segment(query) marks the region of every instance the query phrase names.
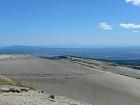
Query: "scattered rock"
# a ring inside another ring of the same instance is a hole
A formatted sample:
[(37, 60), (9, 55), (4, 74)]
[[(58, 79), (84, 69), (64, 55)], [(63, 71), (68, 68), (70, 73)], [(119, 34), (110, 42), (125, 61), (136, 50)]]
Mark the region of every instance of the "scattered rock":
[(31, 89), (25, 87), (21, 87), (8, 85), (1, 85), (0, 88), (0, 92), (11, 92), (16, 93), (14, 92), (18, 93), (23, 92), (27, 92)]
[(54, 99), (55, 97), (55, 95), (50, 95), (48, 98)]
[(9, 92), (11, 90), (8, 88), (4, 87), (0, 87), (0, 92)]

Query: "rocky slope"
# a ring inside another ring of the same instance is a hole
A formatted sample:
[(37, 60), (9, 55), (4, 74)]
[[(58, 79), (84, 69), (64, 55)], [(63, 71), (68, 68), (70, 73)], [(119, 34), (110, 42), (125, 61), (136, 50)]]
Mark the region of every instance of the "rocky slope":
[(57, 95), (69, 97), (75, 100), (82, 101), (90, 103), (94, 105), (139, 105), (140, 101), (140, 80), (135, 78), (140, 78), (140, 74), (138, 70), (120, 66), (119, 65), (115, 65), (111, 63), (103, 62), (95, 60), (85, 59), (74, 57), (69, 57), (64, 56), (66, 57), (61, 57), (50, 59), (44, 59), (36, 57), (22, 57), (14, 58), (14, 57), (6, 59), (1, 59), (0, 62), (0, 71), (1, 75), (16, 81), (23, 81), (23, 82), (33, 86), (35, 89), (42, 90), (45, 92), (40, 94), (42, 94), (46, 93), (47, 94), (55, 94)]
[[(13, 81), (11, 81), (8, 79), (1, 77), (0, 82), (1, 83), (0, 88), (0, 105), (91, 105), (86, 103), (80, 102), (78, 102), (74, 100), (66, 98), (66, 97), (51, 95), (43, 93), (43, 91), (39, 91), (31, 89), (32, 88), (25, 87), (15, 86), (13, 83)], [(6, 83), (9, 85), (2, 85), (3, 83), (6, 84)], [(1, 81), (6, 81), (4, 82)], [(11, 85), (8, 84), (13, 84)]]
[(80, 102), (82, 103), (66, 98), (61, 96), (55, 96), (55, 97), (50, 95), (39, 92), (39, 91), (30, 90), (27, 92), (18, 92), (20, 93), (16, 92), (1, 92), (0, 95), (0, 105), (91, 105), (89, 104), (84, 103)]

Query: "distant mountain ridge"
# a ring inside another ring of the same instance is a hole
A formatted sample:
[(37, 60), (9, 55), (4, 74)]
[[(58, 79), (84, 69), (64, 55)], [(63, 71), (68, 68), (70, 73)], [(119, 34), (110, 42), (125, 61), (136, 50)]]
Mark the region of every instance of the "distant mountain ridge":
[(27, 46), (11, 46), (7, 47), (1, 47), (0, 50), (0, 54), (22, 54), (24, 55), (29, 54), (27, 55), (44, 56), (48, 57), (52, 56), (61, 56), (66, 55), (82, 57), (91, 58), (101, 59), (114, 60), (140, 60), (140, 48), (57, 48), (43, 47)]
[(133, 67), (140, 68), (140, 48), (136, 47), (136, 48), (103, 48), (57, 48), (43, 47), (25, 46), (9, 46), (7, 47), (1, 47), (0, 50), (0, 54), (12, 54), (25, 55), (29, 55), (45, 57), (63, 56), (67, 55), (71, 56), (75, 56), (85, 58), (96, 59), (105, 61), (112, 62), (125, 65), (131, 65)]

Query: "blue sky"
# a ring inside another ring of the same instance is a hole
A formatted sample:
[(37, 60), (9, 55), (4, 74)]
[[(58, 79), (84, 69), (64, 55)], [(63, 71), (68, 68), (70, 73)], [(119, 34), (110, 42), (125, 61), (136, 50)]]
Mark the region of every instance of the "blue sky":
[(59, 46), (89, 46), (130, 46), (140, 46), (140, 0), (0, 0), (0, 45), (22, 45), (45, 46), (54, 45)]

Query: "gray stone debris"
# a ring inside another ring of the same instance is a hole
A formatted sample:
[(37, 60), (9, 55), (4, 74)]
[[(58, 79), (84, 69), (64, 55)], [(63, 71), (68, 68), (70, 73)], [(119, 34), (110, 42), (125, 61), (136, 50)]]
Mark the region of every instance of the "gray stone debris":
[[(43, 92), (32, 90), (28, 90), (29, 88), (20, 87), (7, 85), (2, 85), (4, 86), (0, 86), (0, 105), (92, 105), (87, 103), (81, 102), (80, 102), (70, 99), (66, 98), (62, 96), (57, 96), (41, 93)], [(28, 92), (25, 92), (26, 91)]]
[(22, 87), (15, 86), (7, 85), (1, 85), (0, 88), (0, 92), (15, 92), (20, 93), (21, 92), (30, 90), (30, 88)]

